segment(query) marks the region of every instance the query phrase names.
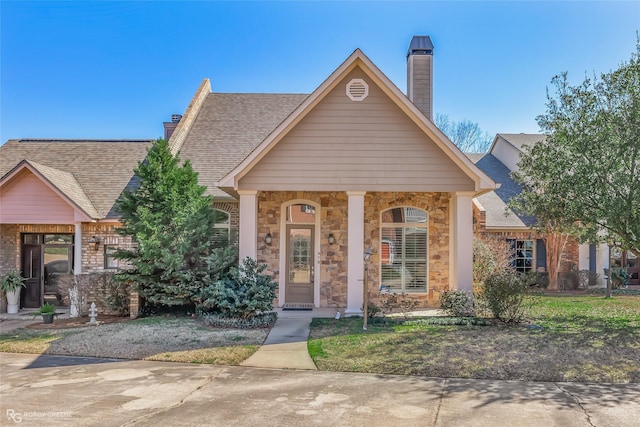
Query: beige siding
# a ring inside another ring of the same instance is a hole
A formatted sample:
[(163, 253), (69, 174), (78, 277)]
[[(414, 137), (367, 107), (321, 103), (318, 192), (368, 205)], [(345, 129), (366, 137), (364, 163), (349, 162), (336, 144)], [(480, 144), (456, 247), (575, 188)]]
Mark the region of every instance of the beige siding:
[(517, 170), (517, 164), (520, 160), (520, 151), (501, 137), (499, 136), (491, 152), (491, 154), (495, 156), (501, 162), (510, 170), (513, 171)]
[(0, 223), (7, 224), (25, 223), (30, 224), (74, 223), (74, 209), (30, 171), (24, 170), (9, 183), (0, 190)]
[[(474, 182), (442, 152), (360, 69), (356, 69), (342, 81), (256, 165), (239, 182), (239, 189), (254, 189), (272, 191), (285, 190), (336, 191), (354, 190), (377, 191), (462, 191), (474, 189)], [(363, 78), (369, 85), (369, 96), (363, 101), (355, 102), (346, 97), (345, 86), (353, 78)]]

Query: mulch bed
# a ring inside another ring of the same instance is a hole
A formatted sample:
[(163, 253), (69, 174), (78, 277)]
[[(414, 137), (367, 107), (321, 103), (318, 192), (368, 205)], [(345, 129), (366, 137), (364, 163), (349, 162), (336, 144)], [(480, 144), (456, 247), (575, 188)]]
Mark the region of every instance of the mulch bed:
[[(27, 326), (30, 329), (64, 329), (79, 328), (91, 326), (95, 326), (89, 323), (90, 319), (89, 317), (83, 317), (79, 318), (56, 319), (50, 324), (38, 323), (34, 323)], [(129, 317), (103, 315), (99, 315), (97, 319), (97, 325), (125, 322), (131, 320)]]

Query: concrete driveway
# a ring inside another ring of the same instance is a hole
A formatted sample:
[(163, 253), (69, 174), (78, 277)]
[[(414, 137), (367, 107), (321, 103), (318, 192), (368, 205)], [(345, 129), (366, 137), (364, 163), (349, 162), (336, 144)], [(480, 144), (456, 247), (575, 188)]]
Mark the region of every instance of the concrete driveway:
[(0, 353), (0, 425), (141, 426), (396, 426), (635, 426), (640, 418), (640, 384), (616, 385), (465, 380), (309, 371), (301, 371), (185, 364)]

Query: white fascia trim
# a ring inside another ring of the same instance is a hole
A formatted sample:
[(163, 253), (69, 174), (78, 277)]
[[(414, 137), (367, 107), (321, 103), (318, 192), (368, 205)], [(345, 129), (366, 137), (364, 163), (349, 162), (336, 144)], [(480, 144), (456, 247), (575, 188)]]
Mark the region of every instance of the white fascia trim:
[(98, 218), (94, 218), (78, 205), (64, 193), (58, 189), (58, 187), (54, 185), (39, 171), (25, 159), (15, 166), (13, 170), (6, 174), (0, 181), (0, 188), (8, 183), (20, 172), (25, 169), (29, 170), (33, 174), (59, 197), (74, 209), (74, 222), (94, 222)]
[(316, 105), (338, 84), (342, 77), (356, 67), (357, 63), (356, 59), (362, 59), (365, 55), (358, 48), (311, 94), (277, 127), (271, 133), (259, 146), (236, 167), (219, 181), (215, 185), (219, 187), (230, 187), (238, 190), (238, 181), (280, 141), (295, 125), (301, 121), (312, 108)]

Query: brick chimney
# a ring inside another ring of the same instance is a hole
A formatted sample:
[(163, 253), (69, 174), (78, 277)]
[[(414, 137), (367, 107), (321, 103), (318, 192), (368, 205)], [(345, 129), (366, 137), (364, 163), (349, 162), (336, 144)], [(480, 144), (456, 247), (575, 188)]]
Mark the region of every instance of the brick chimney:
[(426, 117), (433, 121), (433, 52), (434, 46), (429, 36), (414, 36), (411, 41), (407, 54), (407, 95), (412, 102), (424, 113)]
[(171, 122), (163, 122), (164, 130), (164, 138), (165, 140), (169, 140), (169, 139), (182, 118), (182, 115), (178, 114), (173, 114), (171, 117)]

